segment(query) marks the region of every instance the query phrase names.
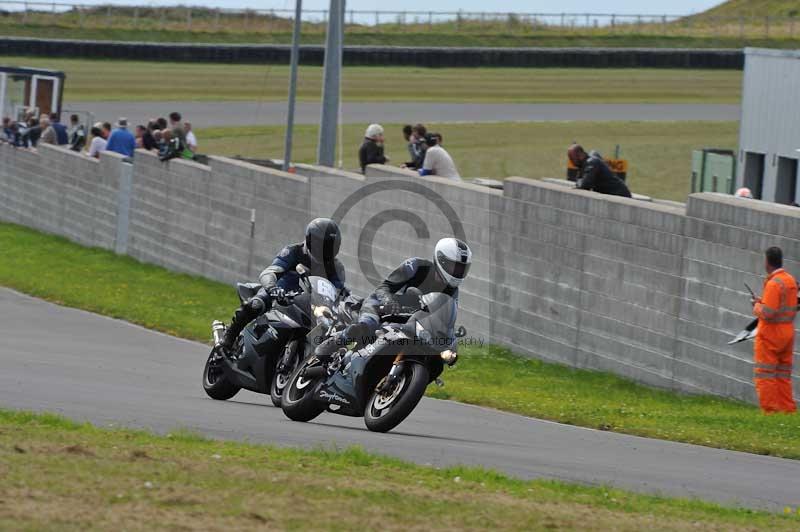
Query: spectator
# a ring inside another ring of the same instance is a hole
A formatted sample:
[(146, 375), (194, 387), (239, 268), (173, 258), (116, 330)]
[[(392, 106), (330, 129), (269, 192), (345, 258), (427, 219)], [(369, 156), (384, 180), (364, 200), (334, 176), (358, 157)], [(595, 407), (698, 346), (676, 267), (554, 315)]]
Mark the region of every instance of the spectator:
[(419, 172), (420, 176), (433, 175), (447, 178), (458, 181), (462, 181), (459, 173), (450, 155), (442, 146), (438, 145), (438, 138), (436, 133), (428, 133), (425, 137), (425, 141), (427, 148), (423, 164)]
[(384, 164), (389, 160), (384, 154), (384, 129), (378, 124), (370, 124), (366, 130), (365, 135), (365, 139), (359, 150), (359, 157), (362, 173), (365, 173), (367, 166), (371, 164)]
[(593, 151), (591, 154), (587, 154), (583, 147), (577, 144), (572, 144), (568, 150), (568, 156), (570, 160), (579, 170), (579, 175), (577, 183), (577, 188), (585, 190), (592, 190), (602, 194), (614, 195), (626, 197), (632, 197), (631, 193), (624, 181), (614, 174), (599, 154)]
[(136, 149), (143, 149), (143, 138), (146, 131), (145, 126), (141, 125), (137, 125), (135, 128), (135, 141)]
[(60, 115), (57, 113), (52, 113), (50, 116), (50, 120), (51, 126), (54, 130), (56, 134), (57, 140), (56, 144), (61, 145), (67, 145), (69, 140), (66, 127), (60, 123)]
[(107, 140), (106, 150), (121, 154), (126, 157), (133, 157), (136, 147), (136, 140), (133, 134), (127, 128), (128, 124), (126, 118), (120, 117), (118, 121), (116, 130), (115, 128)]
[(192, 130), (192, 126), (190, 122), (184, 122), (184, 126), (186, 147), (193, 153), (197, 153), (197, 140), (195, 135)]
[(2, 121), (2, 139), (0, 139), (2, 142), (11, 144), (12, 146), (16, 146), (17, 135), (16, 134), (15, 124), (13, 122), (10, 117), (4, 117)]
[(168, 129), (161, 132), (162, 141), (161, 142), (159, 152), (159, 159), (162, 161), (167, 161), (175, 158), (194, 159), (194, 155), (183, 143), (179, 137), (173, 134), (173, 130)]
[(743, 199), (754, 199), (752, 193), (750, 189), (745, 187), (742, 187), (737, 190), (735, 194), (735, 197)]
[(167, 121), (164, 117), (159, 117), (156, 121), (157, 129), (163, 131), (167, 129), (168, 125)]
[(171, 134), (173, 138), (178, 138), (181, 144), (185, 146), (186, 142), (186, 138), (185, 133), (183, 126), (181, 122), (182, 117), (180, 113), (176, 112), (173, 112), (169, 114)]
[(47, 116), (42, 116), (39, 121), (39, 126), (42, 132), (41, 135), (41, 143), (47, 144), (56, 145), (58, 141), (57, 134), (55, 129)]
[(42, 134), (42, 130), (40, 122), (35, 119), (31, 114), (30, 117), (24, 125), (24, 127), (20, 129), (22, 147), (31, 148), (35, 148)]
[(427, 128), (422, 124), (418, 123), (412, 128), (413, 152), (414, 169), (418, 169), (421, 168), (424, 162), (427, 146), (425, 142), (425, 138), (427, 134)]
[(104, 122), (102, 125), (102, 136), (107, 142), (112, 132), (112, 127), (110, 122)]
[(68, 134), (70, 149), (74, 151), (81, 151), (84, 147), (86, 143), (86, 132), (84, 127), (81, 123), (77, 114), (72, 114), (70, 118), (70, 127), (68, 130)]
[(158, 143), (154, 136), (154, 132), (156, 131), (156, 121), (151, 120), (148, 124), (142, 137), (142, 148), (148, 151), (158, 150)]
[(103, 135), (103, 123), (98, 122), (94, 124), (90, 131), (92, 138), (87, 155), (93, 158), (99, 158), (100, 152), (104, 151), (107, 143)]

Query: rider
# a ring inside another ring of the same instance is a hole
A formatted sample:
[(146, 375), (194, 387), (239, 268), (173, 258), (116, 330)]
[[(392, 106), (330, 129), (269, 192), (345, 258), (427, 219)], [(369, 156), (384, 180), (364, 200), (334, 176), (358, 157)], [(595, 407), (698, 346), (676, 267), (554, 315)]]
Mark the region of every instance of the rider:
[(362, 346), (370, 343), (381, 322), (381, 317), (398, 314), (403, 310), (397, 296), (406, 289), (414, 287), (424, 294), (439, 292), (449, 295), (457, 301), (459, 287), (468, 274), (472, 260), (472, 252), (466, 243), (456, 238), (443, 238), (436, 244), (433, 260), (418, 258), (410, 258), (406, 260), (388, 276), (364, 302), (357, 323), (351, 325), (339, 335), (331, 338), (321, 344), (314, 353), (321, 359), (329, 359), (338, 348), (353, 342)]
[(333, 220), (326, 218), (317, 218), (309, 223), (306, 229), (304, 242), (290, 244), (282, 249), (270, 266), (263, 270), (259, 277), (262, 288), (254, 297), (245, 302), (236, 311), (220, 345), (225, 351), (230, 351), (239, 335), (247, 324), (269, 310), (273, 301), (285, 305), (287, 292), (299, 290), (299, 275), (295, 269), (299, 263), (306, 267), (309, 275), (325, 277), (338, 289), (345, 289), (345, 270), (341, 262), (336, 258), (341, 244), (341, 234), (338, 226)]

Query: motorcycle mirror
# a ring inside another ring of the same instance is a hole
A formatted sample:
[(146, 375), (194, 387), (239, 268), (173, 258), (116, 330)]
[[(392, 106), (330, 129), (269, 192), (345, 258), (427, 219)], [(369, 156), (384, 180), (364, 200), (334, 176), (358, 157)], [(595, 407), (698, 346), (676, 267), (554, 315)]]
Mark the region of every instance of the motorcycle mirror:
[(462, 338), (466, 336), (467, 332), (466, 328), (462, 325), (460, 326), (459, 326), (455, 333), (455, 337), (458, 338)]

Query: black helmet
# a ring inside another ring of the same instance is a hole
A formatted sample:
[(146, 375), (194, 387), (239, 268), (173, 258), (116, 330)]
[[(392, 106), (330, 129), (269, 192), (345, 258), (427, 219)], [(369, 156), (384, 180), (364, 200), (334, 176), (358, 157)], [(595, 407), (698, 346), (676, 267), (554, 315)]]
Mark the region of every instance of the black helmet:
[(315, 262), (324, 263), (333, 260), (339, 252), (341, 241), (341, 235), (338, 226), (333, 220), (326, 218), (317, 218), (309, 223), (305, 232), (305, 245), (306, 251)]

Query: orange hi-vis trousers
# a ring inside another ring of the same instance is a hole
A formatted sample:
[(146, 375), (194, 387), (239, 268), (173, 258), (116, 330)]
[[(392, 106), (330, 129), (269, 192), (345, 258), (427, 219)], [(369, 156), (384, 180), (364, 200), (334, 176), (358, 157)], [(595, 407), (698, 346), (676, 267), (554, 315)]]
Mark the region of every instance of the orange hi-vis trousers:
[(772, 273), (766, 280), (762, 297), (754, 307), (754, 313), (759, 319), (758, 329), (755, 341), (755, 384), (761, 408), (766, 414), (779, 412), (790, 413), (796, 412), (796, 405), (793, 398), (792, 381), (792, 374), (794, 339), (794, 321), (797, 311), (797, 284), (794, 278), (783, 270), (779, 269)]

